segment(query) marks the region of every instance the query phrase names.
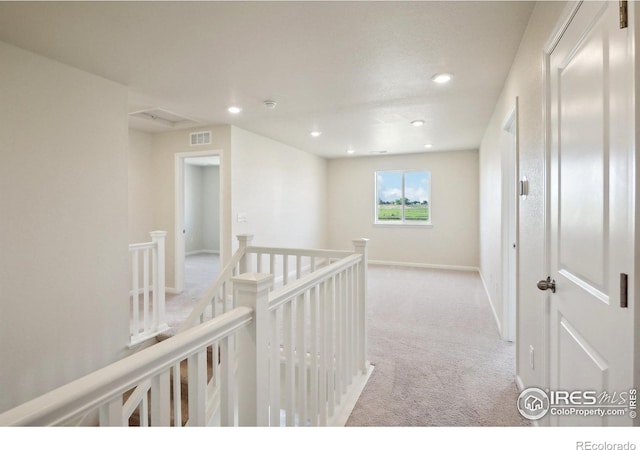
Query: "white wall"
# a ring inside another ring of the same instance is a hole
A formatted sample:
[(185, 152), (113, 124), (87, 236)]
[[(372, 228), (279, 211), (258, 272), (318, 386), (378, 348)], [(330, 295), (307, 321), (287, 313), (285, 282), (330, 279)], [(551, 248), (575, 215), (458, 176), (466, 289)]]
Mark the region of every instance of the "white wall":
[(8, 409), (114, 361), (122, 356), (128, 340), (129, 319), (127, 261), (128, 228), (127, 219), (127, 90), (122, 86), (5, 44), (0, 42), (0, 186), (0, 353), (0, 412)]
[[(500, 186), (502, 122), (512, 107), (515, 97), (519, 98), (519, 178), (526, 176), (529, 181), (529, 196), (519, 202), (519, 270), (517, 352), (517, 375), (524, 386), (544, 386), (545, 361), (543, 342), (544, 294), (536, 288), (536, 281), (546, 277), (544, 255), (544, 210), (544, 151), (543, 96), (543, 50), (565, 5), (565, 2), (539, 2), (535, 7), (504, 88), (484, 136), (480, 150), (480, 227), (481, 233), (480, 258), (481, 270), (497, 309), (502, 306), (500, 293), (501, 285), (500, 230), (501, 204)], [(533, 346), (536, 354), (534, 369), (529, 367), (529, 346)]]
[(149, 242), (151, 239), (149, 233), (155, 230), (153, 220), (153, 193), (154, 187), (152, 161), (153, 151), (151, 134), (130, 129), (129, 134), (128, 193), (129, 243)]
[[(247, 233), (254, 234), (254, 245), (323, 248), (326, 244), (326, 160), (270, 139), (236, 127), (231, 127), (232, 160), (233, 216), (233, 235)], [(246, 214), (247, 222), (237, 222), (237, 216), (240, 212)]]
[[(455, 152), (433, 152), (417, 154), (346, 158), (330, 160), (328, 166), (328, 217), (329, 247), (340, 249), (352, 249), (352, 239), (364, 237), (370, 239), (369, 255), (372, 260), (434, 265), (478, 267), (478, 151), (471, 150)], [(431, 171), (431, 203), (432, 227), (411, 226), (401, 227), (390, 225), (374, 225), (375, 194), (374, 173), (380, 170), (404, 170), (409, 169), (425, 169)]]
[(204, 230), (203, 241), (203, 249), (208, 252), (220, 253), (220, 202), (219, 198), (220, 194), (220, 170), (219, 166), (206, 166), (202, 168), (203, 172), (203, 188), (204, 196), (203, 200), (204, 204), (203, 225)]
[(201, 167), (189, 164), (185, 164), (184, 173), (185, 197), (185, 210), (184, 214), (185, 226), (185, 249), (187, 254), (199, 252), (203, 249), (203, 235), (204, 231), (203, 226), (203, 173)]

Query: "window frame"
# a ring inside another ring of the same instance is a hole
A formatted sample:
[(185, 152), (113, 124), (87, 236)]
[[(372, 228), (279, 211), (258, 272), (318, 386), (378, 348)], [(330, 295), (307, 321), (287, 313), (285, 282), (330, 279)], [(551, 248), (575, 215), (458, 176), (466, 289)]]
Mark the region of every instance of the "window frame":
[[(405, 170), (395, 169), (390, 170), (374, 170), (374, 226), (380, 226), (403, 227), (433, 227), (432, 212), (432, 189), (431, 191), (432, 182), (431, 171), (426, 169), (409, 169)], [(402, 200), (401, 209), (402, 217), (400, 221), (382, 221), (378, 219), (378, 203), (379, 199), (378, 194), (378, 173), (401, 173), (402, 188), (401, 199)], [(429, 215), (428, 220), (424, 221), (414, 220), (409, 222), (405, 218), (405, 173), (415, 173), (417, 172), (428, 173), (427, 189), (429, 194), (428, 199), (428, 211)]]

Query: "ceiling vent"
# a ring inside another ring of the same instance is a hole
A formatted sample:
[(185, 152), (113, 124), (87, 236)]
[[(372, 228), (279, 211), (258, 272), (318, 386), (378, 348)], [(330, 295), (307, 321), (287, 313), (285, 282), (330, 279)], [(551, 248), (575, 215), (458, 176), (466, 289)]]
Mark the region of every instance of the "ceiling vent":
[(195, 132), (190, 134), (190, 146), (194, 146), (205, 145), (211, 144), (212, 135), (212, 131), (203, 131), (201, 132)]
[(153, 108), (144, 110), (136, 111), (129, 114), (130, 118), (131, 118), (152, 127), (169, 129), (174, 128), (179, 128), (197, 125), (198, 123), (193, 120), (160, 108)]

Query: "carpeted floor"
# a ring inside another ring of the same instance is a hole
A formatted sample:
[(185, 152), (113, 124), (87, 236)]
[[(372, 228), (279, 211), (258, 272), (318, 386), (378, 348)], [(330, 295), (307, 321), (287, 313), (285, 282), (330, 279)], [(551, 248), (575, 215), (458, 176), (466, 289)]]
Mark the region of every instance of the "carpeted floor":
[[(368, 344), (369, 361), (376, 367), (348, 421), (346, 426), (526, 426), (531, 424), (521, 417), (516, 408), (517, 388), (514, 381), (515, 363), (515, 345), (501, 340), (478, 273), (469, 272), (417, 269), (370, 265), (369, 269), (368, 306), (369, 337)], [(167, 294), (167, 323), (175, 329), (186, 317), (220, 271), (218, 255), (200, 254), (187, 257), (185, 271), (185, 291), (179, 295)]]
[(530, 424), (521, 417), (516, 408), (517, 388), (514, 381), (515, 351), (514, 344), (503, 341), (499, 338), (495, 322), (478, 274), (470, 272), (401, 268), (386, 266), (369, 266), (369, 360), (376, 367), (348, 421), (347, 426), (525, 426)]
[(185, 283), (183, 292), (179, 294), (166, 294), (166, 320), (171, 329), (168, 335), (173, 334), (180, 325), (188, 316), (205, 292), (217, 278), (220, 270), (220, 264), (219, 255), (215, 254), (201, 253), (200, 254), (190, 255), (185, 258)]

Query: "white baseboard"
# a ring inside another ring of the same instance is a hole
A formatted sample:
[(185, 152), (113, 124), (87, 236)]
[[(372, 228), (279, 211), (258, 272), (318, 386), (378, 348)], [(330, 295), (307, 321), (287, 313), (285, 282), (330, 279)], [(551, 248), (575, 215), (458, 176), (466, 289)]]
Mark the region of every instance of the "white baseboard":
[(499, 334), (502, 339), (502, 335), (503, 336), (501, 323), (498, 315), (495, 309), (490, 293), (481, 271), (478, 269), (479, 274), (490, 306), (496, 323)]
[(399, 266), (402, 267), (423, 268), (428, 269), (449, 270), (464, 271), (470, 271), (475, 272), (479, 270), (477, 267), (469, 266), (446, 265), (430, 264), (421, 263), (403, 262), (390, 261), (376, 260), (369, 260), (367, 264), (374, 265)]
[(201, 249), (203, 250), (198, 250), (187, 252), (186, 251), (185, 256), (191, 256), (201, 254), (220, 254), (220, 251), (218, 250)]
[(519, 375), (516, 375), (516, 377), (515, 381), (519, 391), (522, 392), (525, 388), (521, 378)]
[(351, 388), (351, 392), (342, 402), (342, 404), (337, 407), (333, 417), (329, 418), (329, 426), (336, 427), (344, 427), (346, 424), (356, 404), (374, 369), (373, 365), (367, 363), (367, 371), (354, 378)]

